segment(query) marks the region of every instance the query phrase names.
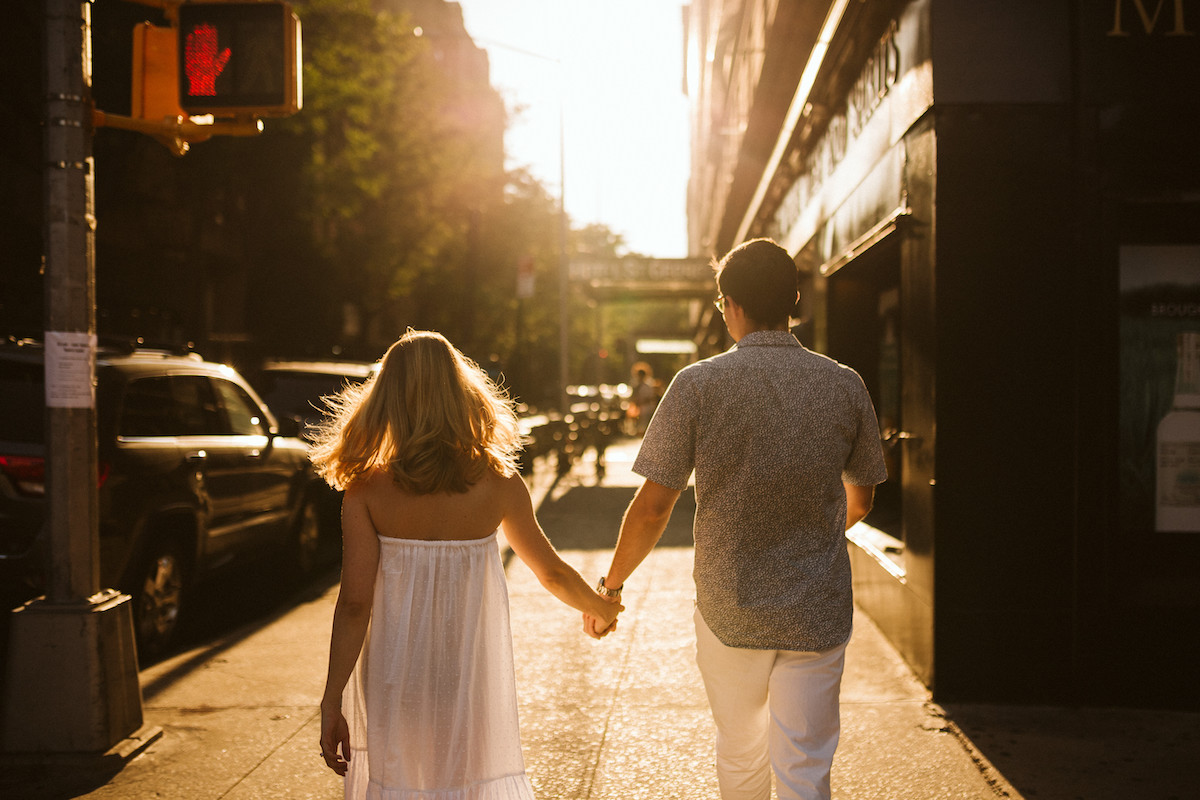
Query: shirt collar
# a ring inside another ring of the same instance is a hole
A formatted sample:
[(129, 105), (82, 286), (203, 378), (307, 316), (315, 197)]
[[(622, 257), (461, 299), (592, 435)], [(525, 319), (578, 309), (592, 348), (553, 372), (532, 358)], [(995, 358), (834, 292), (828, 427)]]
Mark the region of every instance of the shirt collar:
[(800, 346), (799, 340), (789, 331), (765, 330), (749, 332), (736, 343), (735, 348), (759, 346)]

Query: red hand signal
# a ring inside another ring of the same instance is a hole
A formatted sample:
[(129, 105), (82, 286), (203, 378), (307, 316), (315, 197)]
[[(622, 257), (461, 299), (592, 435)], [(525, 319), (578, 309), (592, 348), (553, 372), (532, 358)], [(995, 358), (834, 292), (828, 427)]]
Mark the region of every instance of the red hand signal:
[(186, 36), (185, 63), (185, 70), (188, 83), (188, 95), (193, 96), (216, 96), (215, 82), (229, 60), (232, 51), (227, 47), (218, 52), (218, 40), (217, 29), (208, 22), (195, 26)]

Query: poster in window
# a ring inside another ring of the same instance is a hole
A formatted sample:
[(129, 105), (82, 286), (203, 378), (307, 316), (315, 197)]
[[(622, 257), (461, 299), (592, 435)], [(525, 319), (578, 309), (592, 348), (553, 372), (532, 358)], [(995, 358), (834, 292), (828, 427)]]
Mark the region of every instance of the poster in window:
[(1120, 409), (1119, 413), (1120, 505), (1124, 530), (1168, 534), (1200, 533), (1200, 245), (1139, 245), (1120, 248)]

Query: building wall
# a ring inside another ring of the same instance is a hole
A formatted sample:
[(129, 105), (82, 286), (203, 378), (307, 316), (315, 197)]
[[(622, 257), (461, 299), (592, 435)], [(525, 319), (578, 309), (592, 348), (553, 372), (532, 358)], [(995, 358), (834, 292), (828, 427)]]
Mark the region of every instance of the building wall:
[[(777, 88), (750, 107), (747, 130), (774, 126), (773, 157), (764, 160), (743, 143), (723, 196), (711, 202), (720, 219), (698, 217), (694, 245), (710, 240), (718, 253), (751, 236), (772, 235), (795, 255), (804, 287), (802, 340), (858, 369), (875, 397), (890, 468), (867, 529), (852, 535), (857, 598), (942, 700), (1087, 701), (1197, 707), (1200, 693), (1187, 672), (1197, 663), (1195, 638), (1178, 632), (1200, 620), (1200, 531), (1166, 531), (1154, 522), (1154, 430), (1172, 403), (1176, 334), (1200, 328), (1200, 157), (1194, 144), (1200, 106), (1186, 75), (1200, 75), (1200, 10), (1184, 0), (1153, 5), (1130, 0), (838, 2), (820, 4), (819, 18), (837, 21), (799, 70), (769, 57), (779, 41), (817, 41), (813, 18), (781, 17), (761, 37), (767, 51), (757, 85)], [(779, 87), (791, 83), (790, 113), (780, 111)]]

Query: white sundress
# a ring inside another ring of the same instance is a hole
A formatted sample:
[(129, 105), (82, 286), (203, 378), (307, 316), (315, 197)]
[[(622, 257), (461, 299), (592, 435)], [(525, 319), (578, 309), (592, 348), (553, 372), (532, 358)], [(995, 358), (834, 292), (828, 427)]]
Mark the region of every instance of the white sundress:
[(525, 772), (520, 740), (506, 581), (495, 534), (479, 540), (429, 541), (380, 537), (380, 554), (370, 632), (343, 698), (343, 710), (349, 724), (352, 757), (345, 781), (346, 800), (533, 800), (533, 791)]

